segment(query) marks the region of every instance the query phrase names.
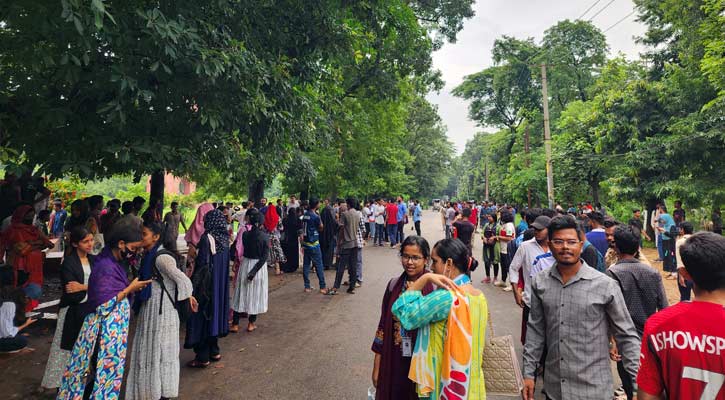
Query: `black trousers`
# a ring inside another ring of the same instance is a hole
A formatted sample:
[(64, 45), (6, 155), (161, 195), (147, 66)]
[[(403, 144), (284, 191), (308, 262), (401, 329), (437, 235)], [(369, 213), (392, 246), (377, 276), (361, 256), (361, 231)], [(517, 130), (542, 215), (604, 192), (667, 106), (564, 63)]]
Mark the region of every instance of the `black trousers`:
[(415, 221), (414, 223), (417, 236), (421, 236), (421, 222), (419, 221)]
[(490, 277), (490, 270), (493, 264), (494, 276), (495, 279), (498, 275), (498, 269), (499, 265), (495, 263), (495, 247), (492, 245), (484, 245), (483, 252), (485, 267), (486, 277)]
[(206, 363), (210, 361), (210, 356), (215, 356), (221, 353), (218, 344), (218, 338), (215, 336), (209, 336), (206, 340), (199, 343), (195, 345), (193, 349), (196, 354), (196, 361), (200, 363)]
[(401, 221), (397, 223), (397, 231), (398, 239), (397, 243), (402, 244), (403, 240), (405, 239), (404, 228), (405, 226), (404, 221)]
[(27, 347), (27, 340), (24, 336), (20, 335), (13, 336), (15, 337), (0, 338), (0, 353), (4, 352), (8, 352), (20, 350)]
[(503, 252), (500, 256), (501, 262), (501, 280), (505, 283), (509, 273), (510, 265), (512, 260), (508, 254), (503, 254)]
[[(233, 313), (232, 323), (235, 325), (238, 325), (241, 317), (242, 317), (242, 313), (234, 312)], [(256, 322), (257, 318), (257, 315), (254, 315), (250, 314), (247, 316), (249, 322), (252, 323)]]
[(337, 268), (334, 285), (334, 289), (339, 289), (342, 282), (345, 269), (347, 269), (349, 276), (349, 283), (350, 285), (348, 291), (350, 291), (354, 289), (357, 282), (357, 261), (359, 248), (355, 247), (348, 249), (342, 249), (338, 258)]
[(617, 365), (617, 370), (619, 375), (621, 379), (623, 388), (627, 396), (627, 399), (630, 400), (633, 398), (634, 393), (633, 389), (633, 385), (631, 377), (624, 367), (623, 362), (618, 360)]

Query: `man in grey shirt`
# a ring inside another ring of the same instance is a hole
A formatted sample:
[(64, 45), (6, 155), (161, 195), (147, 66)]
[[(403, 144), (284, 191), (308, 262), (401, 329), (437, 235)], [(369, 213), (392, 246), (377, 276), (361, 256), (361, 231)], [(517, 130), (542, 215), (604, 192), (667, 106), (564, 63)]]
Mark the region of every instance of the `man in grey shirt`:
[(522, 397), (526, 400), (534, 400), (535, 374), (541, 355), (547, 350), (545, 365), (544, 388), (549, 399), (556, 400), (611, 400), (614, 389), (609, 356), (609, 332), (613, 333), (619, 347), (625, 369), (634, 383), (637, 372), (640, 341), (618, 285), (613, 279), (589, 267), (580, 259), (583, 243), (579, 237), (579, 228), (573, 217), (568, 215), (553, 218), (548, 226), (549, 246), (556, 261), (555, 266), (534, 276), (531, 288), (531, 309), (523, 358), (524, 389)]
[(455, 220), (456, 214), (456, 212), (451, 202), (448, 202), (448, 205), (446, 211), (446, 238), (452, 238), (452, 225)]
[(340, 287), (346, 266), (349, 274), (349, 288), (346, 293), (354, 294), (357, 281), (357, 271), (358, 253), (361, 249), (358, 246), (358, 242), (357, 238), (360, 230), (360, 223), (361, 221), (360, 212), (355, 208), (360, 206), (354, 198), (346, 198), (347, 210), (340, 215), (340, 226), (339, 239), (340, 253), (337, 266), (335, 282), (332, 290), (328, 291), (328, 295), (336, 295), (337, 291)]
[[(621, 289), (627, 308), (635, 326), (638, 336), (641, 338), (646, 320), (652, 315), (668, 306), (668, 302), (660, 272), (636, 258), (638, 252), (641, 235), (638, 228), (627, 225), (618, 225), (614, 228), (613, 237), (613, 249), (616, 253), (617, 262), (608, 269), (606, 274), (616, 280)], [(613, 361), (617, 361), (617, 368), (624, 390), (630, 400), (634, 393), (632, 382), (621, 360), (617, 345), (613, 342), (610, 346), (610, 357)]]

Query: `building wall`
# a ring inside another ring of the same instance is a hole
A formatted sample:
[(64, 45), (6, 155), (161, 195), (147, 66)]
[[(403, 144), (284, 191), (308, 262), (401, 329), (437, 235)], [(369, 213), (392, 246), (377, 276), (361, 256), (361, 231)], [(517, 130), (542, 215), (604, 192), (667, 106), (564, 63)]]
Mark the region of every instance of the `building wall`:
[[(187, 195), (195, 192), (196, 188), (196, 183), (189, 180), (185, 178), (177, 177), (169, 173), (166, 173), (164, 179), (164, 189), (165, 193), (170, 194), (176, 194)], [(150, 176), (147, 181), (146, 190), (148, 192), (150, 192)]]

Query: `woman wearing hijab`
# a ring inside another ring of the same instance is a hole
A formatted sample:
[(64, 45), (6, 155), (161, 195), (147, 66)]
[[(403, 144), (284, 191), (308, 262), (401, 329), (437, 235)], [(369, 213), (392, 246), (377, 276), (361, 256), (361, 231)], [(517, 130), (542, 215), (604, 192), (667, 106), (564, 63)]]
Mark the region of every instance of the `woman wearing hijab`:
[(278, 226), (280, 219), (278, 212), (277, 214), (277, 209), (272, 202), (269, 202), (266, 213), (264, 215), (264, 227), (268, 233), (278, 235)]
[[(134, 299), (134, 308), (138, 314), (126, 388), (126, 400), (172, 398), (178, 397), (179, 375), (179, 316), (173, 301), (189, 299), (192, 308), (196, 308), (196, 300), (191, 296), (192, 286), (190, 279), (178, 269), (177, 264), (179, 258), (175, 251), (175, 238), (163, 235), (163, 226), (158, 222), (146, 221), (143, 228), (142, 245), (146, 253), (143, 259), (139, 273), (140, 279), (153, 279), (152, 284), (144, 288)], [(162, 238), (171, 239), (162, 244)]]
[(324, 228), (320, 235), (320, 243), (324, 268), (325, 270), (332, 269), (333, 264), (333, 260), (336, 244), (336, 237), (338, 230), (338, 226), (332, 206), (326, 205), (322, 211), (320, 218)]
[[(484, 378), (482, 368), (482, 356), (484, 348), (487, 317), (487, 302), (482, 292), (475, 288), (467, 274), (473, 261), (465, 244), (457, 239), (443, 239), (435, 245), (431, 254), (433, 274), (426, 274), (414, 282), (393, 304), (392, 311), (406, 330), (418, 329), (409, 376), (416, 383), (419, 397), (435, 399), (448, 398), (448, 393), (452, 393), (460, 400), (478, 400), (486, 398)], [(425, 295), (421, 292), (430, 283), (442, 288)]]
[(97, 399), (118, 398), (122, 383), (125, 363), (130, 312), (129, 296), (150, 284), (150, 280), (142, 281), (136, 278), (129, 284), (126, 269), (123, 264), (129, 254), (135, 253), (141, 246), (141, 226), (134, 219), (123, 219), (118, 221), (106, 239), (107, 245), (95, 259), (88, 284), (87, 299), (84, 308), (88, 313), (74, 345), (69, 363), (62, 377), (57, 399), (79, 399), (83, 397), (88, 383), (93, 386), (91, 397)]
[(77, 337), (85, 318), (84, 306), (87, 296), (88, 283), (94, 259), (91, 253), (94, 241), (93, 236), (85, 227), (79, 226), (70, 231), (70, 242), (73, 250), (64, 258), (60, 269), (62, 293), (59, 306), (59, 310), (56, 328), (41, 386), (47, 389), (57, 389), (61, 382), (61, 376), (65, 370)]
[(229, 331), (229, 234), (227, 230), (227, 220), (222, 211), (216, 209), (207, 212), (204, 218), (204, 233), (200, 238), (196, 247), (195, 267), (191, 279), (193, 286), (193, 295), (198, 303), (198, 310), (192, 314), (186, 324), (186, 334), (184, 348), (192, 348), (196, 354), (195, 359), (186, 364), (193, 368), (203, 368), (208, 367), (211, 361), (216, 362), (222, 360), (217, 338), (226, 336)]
[[(392, 305), (414, 282), (427, 273), (426, 268), (430, 259), (430, 251), (428, 243), (425, 239), (419, 236), (411, 235), (404, 240), (400, 250), (400, 256), (403, 272), (399, 277), (391, 279), (387, 286), (383, 299), (380, 320), (372, 347), (375, 357), (372, 378), (373, 384), (376, 388), (376, 400), (417, 400), (416, 386), (408, 377), (413, 347), (416, 337), (417, 330), (406, 331), (401, 325), (399, 320), (392, 312)], [(433, 290), (433, 285), (428, 285), (423, 288), (424, 296)]]
[(299, 266), (299, 231), (301, 228), (301, 222), (297, 214), (298, 208), (293, 207), (288, 209), (288, 213), (283, 222), (284, 238), (281, 242), (286, 260), (287, 261), (281, 264), (281, 268), (284, 273), (291, 273), (296, 271)]
[(46, 237), (42, 233), (33, 223), (35, 215), (35, 211), (33, 207), (29, 205), (19, 205), (12, 214), (11, 224), (4, 233), (2, 238), (3, 246), (7, 254), (7, 261), (13, 268), (14, 276), (13, 285), (18, 286), (18, 275), (20, 270), (28, 275), (27, 283), (34, 283), (42, 287), (43, 281), (43, 255), (42, 250), (53, 247), (53, 243)]
[(195, 257), (197, 252), (197, 247), (200, 240), (205, 231), (204, 228), (204, 218), (207, 213), (214, 209), (213, 205), (209, 203), (203, 203), (198, 208), (194, 221), (186, 232), (185, 239), (188, 249), (187, 258), (187, 262), (193, 271)]
[[(261, 215), (256, 209), (248, 210), (247, 217), (252, 229), (243, 233), (242, 238), (244, 245), (244, 253), (237, 280), (232, 302), (232, 308), (234, 312), (232, 326), (232, 331), (238, 331), (239, 319), (242, 313), (248, 313), (248, 332), (253, 332), (256, 328), (255, 324), (258, 314), (265, 313), (268, 307), (268, 275), (266, 265), (269, 249), (269, 238), (259, 227)], [(268, 214), (273, 207), (269, 207)]]

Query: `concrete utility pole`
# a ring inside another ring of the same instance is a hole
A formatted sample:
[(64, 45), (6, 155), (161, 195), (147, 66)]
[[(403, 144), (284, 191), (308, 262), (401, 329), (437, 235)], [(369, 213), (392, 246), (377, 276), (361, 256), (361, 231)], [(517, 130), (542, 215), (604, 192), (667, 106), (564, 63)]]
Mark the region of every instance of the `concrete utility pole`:
[(546, 64), (541, 64), (542, 82), (543, 107), (544, 117), (544, 141), (546, 156), (547, 191), (548, 202), (549, 208), (554, 209), (554, 184), (553, 179), (551, 137), (549, 122), (548, 95), (546, 68)]
[(488, 201), (489, 199), (489, 177), (488, 162), (488, 158), (486, 158), (484, 166), (485, 170), (485, 200)]
[[(524, 141), (525, 161), (525, 165), (527, 168), (530, 166), (529, 145), (529, 125), (527, 119), (526, 123)], [(530, 185), (527, 189), (527, 204), (530, 209), (532, 205), (531, 202), (531, 190)]]

